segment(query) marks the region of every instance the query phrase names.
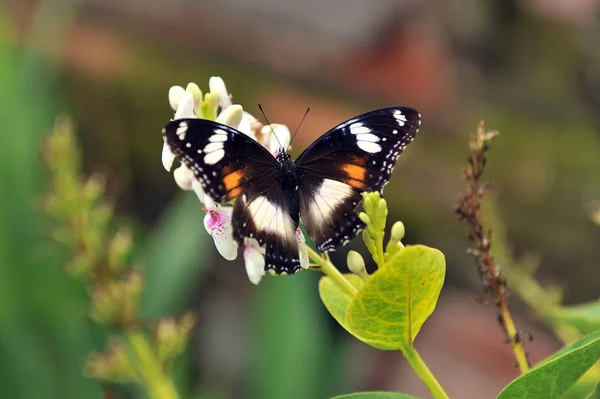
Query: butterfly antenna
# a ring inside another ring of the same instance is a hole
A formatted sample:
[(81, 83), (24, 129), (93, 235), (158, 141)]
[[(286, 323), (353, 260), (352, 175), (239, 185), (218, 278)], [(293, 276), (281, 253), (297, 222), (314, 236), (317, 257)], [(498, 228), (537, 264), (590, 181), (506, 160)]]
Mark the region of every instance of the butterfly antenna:
[(298, 132), (304, 121), (310, 110), (310, 107), (308, 107), (305, 112), (298, 126), (292, 136), (290, 140), (290, 145), (293, 140), (295, 136)]
[(279, 144), (280, 147), (285, 153), (286, 149), (284, 149), (275, 132), (271, 124), (267, 118), (265, 113), (263, 109), (261, 104), (259, 102), (258, 106), (265, 120), (269, 126), (274, 136)]

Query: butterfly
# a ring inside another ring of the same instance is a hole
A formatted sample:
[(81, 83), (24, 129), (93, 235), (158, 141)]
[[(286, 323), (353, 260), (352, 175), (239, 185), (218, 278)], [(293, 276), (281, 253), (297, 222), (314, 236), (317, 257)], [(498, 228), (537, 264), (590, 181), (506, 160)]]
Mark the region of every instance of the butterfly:
[(312, 144), (294, 161), (283, 147), (276, 157), (252, 138), (229, 126), (204, 119), (180, 119), (169, 122), (163, 130), (164, 139), (178, 161), (186, 165), (200, 182), (206, 194), (219, 204), (235, 200), (231, 218), (234, 238), (241, 246), (246, 238), (254, 239), (265, 248), (265, 270), (277, 274), (292, 274), (301, 269), (296, 231), (300, 220), (319, 251), (326, 252), (340, 248), (366, 227), (355, 211), (365, 191), (381, 191), (388, 182), (399, 155), (415, 137), (421, 122), (420, 114), (410, 107), (393, 107), (371, 111), (348, 120), (331, 129)]

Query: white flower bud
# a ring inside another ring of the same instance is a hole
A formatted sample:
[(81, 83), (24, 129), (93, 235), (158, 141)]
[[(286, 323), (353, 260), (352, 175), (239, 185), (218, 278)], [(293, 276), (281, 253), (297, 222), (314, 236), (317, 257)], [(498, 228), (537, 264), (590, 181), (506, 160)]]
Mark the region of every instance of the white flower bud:
[(350, 271), (355, 274), (362, 278), (365, 274), (366, 276), (366, 271), (365, 262), (361, 254), (352, 250), (348, 252), (347, 259), (347, 264)]
[(243, 253), (247, 274), (251, 283), (258, 285), (265, 274), (265, 257), (257, 241), (251, 238), (244, 238), (244, 249)]
[(169, 103), (174, 112), (175, 111), (176, 111), (181, 100), (185, 94), (186, 91), (180, 86), (173, 86), (169, 89), (168, 96)]
[(241, 105), (236, 104), (230, 106), (226, 108), (221, 112), (217, 118), (217, 122), (230, 126), (237, 129), (239, 126), (242, 119), (244, 113)]
[(209, 80), (209, 88), (211, 92), (218, 94), (218, 104), (222, 109), (226, 108), (231, 105), (231, 101), (224, 82), (221, 77), (211, 77)]
[(404, 238), (405, 232), (405, 227), (403, 223), (399, 221), (398, 221), (392, 226), (391, 231), (391, 239), (398, 242), (402, 240)]
[(186, 92), (181, 99), (179, 103), (175, 114), (174, 119), (193, 118), (195, 117), (194, 110), (194, 98), (192, 94)]
[(161, 159), (164, 168), (168, 171), (170, 171), (172, 167), (175, 158), (174, 155), (167, 144), (166, 145), (166, 141), (163, 145)]
[(202, 92), (198, 85), (192, 82), (190, 82), (186, 87), (185, 92), (193, 94), (194, 102), (198, 102), (202, 100), (203, 96)]
[(300, 228), (298, 227), (296, 231), (296, 236), (298, 245), (299, 253), (300, 264), (303, 269), (308, 269), (310, 264), (309, 260), (308, 251), (306, 247), (305, 241), (305, 237)]
[(192, 171), (185, 165), (182, 165), (176, 169), (173, 174), (176, 183), (182, 190), (188, 191), (192, 189), (192, 183), (195, 177)]

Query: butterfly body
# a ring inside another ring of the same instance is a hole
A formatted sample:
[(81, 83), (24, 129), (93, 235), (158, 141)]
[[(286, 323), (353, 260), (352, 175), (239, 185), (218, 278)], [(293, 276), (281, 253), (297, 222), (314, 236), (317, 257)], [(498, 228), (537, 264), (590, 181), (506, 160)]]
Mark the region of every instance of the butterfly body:
[(364, 227), (355, 210), (364, 191), (380, 191), (388, 181), (399, 154), (413, 140), (420, 124), (420, 115), (413, 108), (395, 107), (372, 111), (349, 120), (335, 127), (318, 139), (294, 161), (285, 149), (280, 149), (277, 158), (251, 138), (231, 127), (203, 119), (183, 119), (170, 122), (163, 131), (167, 143), (178, 160), (192, 170), (206, 193), (217, 202), (224, 203), (236, 199), (232, 215), (233, 236), (240, 245), (249, 240), (255, 240), (265, 248), (265, 269), (278, 274), (291, 274), (300, 269), (297, 229), (301, 221), (320, 252), (335, 250), (357, 235)]

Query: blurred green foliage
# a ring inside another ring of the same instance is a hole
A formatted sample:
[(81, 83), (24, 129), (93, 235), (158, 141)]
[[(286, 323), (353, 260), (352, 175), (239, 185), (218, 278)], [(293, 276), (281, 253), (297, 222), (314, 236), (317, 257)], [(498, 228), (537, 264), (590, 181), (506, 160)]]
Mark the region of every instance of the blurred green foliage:
[(45, 189), (44, 172), (40, 159), (41, 139), (51, 126), (59, 100), (53, 86), (56, 81), (56, 70), (30, 52), (17, 51), (11, 44), (10, 24), (0, 14), (0, 77), (3, 89), (0, 93), (0, 119), (3, 125), (3, 132), (0, 136), (0, 179), (2, 183), (0, 202), (0, 380), (3, 396), (17, 398), (44, 398), (97, 397), (100, 393), (99, 386), (81, 376), (85, 355), (101, 337), (85, 318), (87, 301), (83, 288), (62, 273), (57, 263), (59, 250), (46, 237), (47, 225), (41, 213), (39, 201)]
[[(155, 222), (155, 228), (136, 243), (138, 264), (143, 266), (148, 281), (141, 305), (143, 315), (155, 319), (193, 305), (214, 281), (210, 279), (213, 267), (232, 266), (217, 258), (204, 231), (196, 197), (179, 195), (160, 217), (157, 210), (163, 208), (175, 190), (169, 176), (162, 171), (158, 159), (160, 144), (159, 126), (171, 116), (166, 105), (166, 88), (181, 76), (202, 80), (218, 70), (236, 90), (236, 101), (254, 104), (259, 85), (262, 91), (278, 85), (281, 77), (203, 54), (190, 54), (189, 48), (138, 41), (124, 73), (110, 81), (91, 80), (74, 69), (59, 70), (58, 61), (45, 58), (36, 49), (36, 37), (49, 37), (59, 51), (77, 2), (44, 2), (33, 17), (32, 30), (17, 49), (8, 19), (0, 13), (0, 182), (0, 382), (3, 398), (94, 398), (100, 396), (100, 386), (81, 374), (86, 354), (104, 347), (105, 333), (87, 320), (88, 298), (82, 286), (59, 271), (67, 253), (48, 239), (49, 224), (40, 211), (40, 200), (46, 187), (45, 172), (39, 154), (43, 137), (50, 129), (56, 115), (68, 109), (76, 116), (87, 151), (85, 162), (90, 170), (107, 163), (115, 171), (117, 184), (126, 184), (129, 190), (117, 199), (122, 216), (133, 215), (143, 237), (147, 222)], [(600, 269), (592, 267), (600, 253), (596, 244), (600, 236), (597, 227), (586, 221), (585, 202), (600, 197), (599, 142), (592, 116), (581, 102), (575, 99), (571, 80), (577, 60), (568, 37), (555, 26), (540, 26), (539, 22), (527, 20), (516, 25), (508, 45), (515, 47), (505, 62), (519, 66), (490, 81), (483, 102), (469, 109), (464, 125), (455, 126), (457, 133), (470, 131), (475, 114), (503, 133), (493, 152), (490, 177), (498, 182), (501, 212), (511, 230), (506, 236), (516, 244), (518, 252), (535, 248), (544, 255), (545, 274), (572, 285), (568, 300), (587, 299), (596, 292)], [(361, 381), (346, 381), (347, 347), (324, 322), (322, 305), (315, 298), (315, 276), (305, 272), (293, 279), (268, 279), (256, 291), (248, 306), (252, 326), (240, 323), (247, 338), (248, 357), (240, 397), (279, 398), (282, 392), (297, 392), (297, 397), (324, 397), (354, 389)], [(425, 156), (412, 156), (409, 168), (387, 188), (386, 197), (394, 204), (392, 217), (401, 217), (410, 227), (410, 242), (426, 236), (429, 244), (443, 249), (451, 265), (465, 265), (463, 238), (449, 209), (460, 184), (459, 171), (463, 158), (464, 140), (435, 131), (440, 127), (428, 122), (412, 150)], [(193, 347), (185, 358), (175, 364), (175, 378), (185, 397), (230, 397), (202, 378), (208, 373), (197, 367), (197, 348)], [(596, 324), (597, 306), (579, 309), (577, 321), (586, 333)], [(463, 267), (451, 267), (451, 280), (469, 280)], [(341, 94), (313, 85), (323, 97), (340, 100)], [(45, 24), (44, 13), (62, 14), (61, 23)], [(540, 37), (545, 38), (542, 52), (530, 52)], [(236, 261), (236, 273), (244, 273)]]

